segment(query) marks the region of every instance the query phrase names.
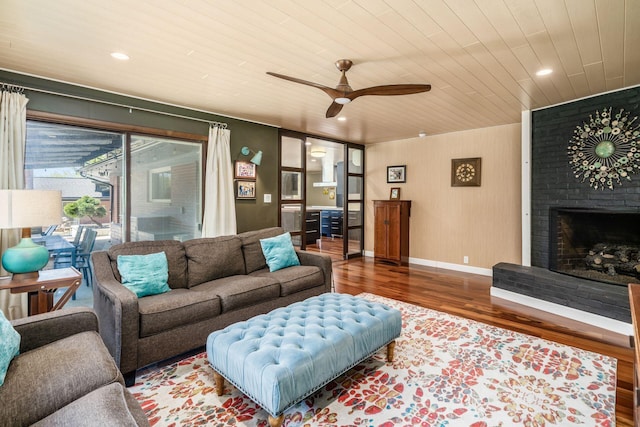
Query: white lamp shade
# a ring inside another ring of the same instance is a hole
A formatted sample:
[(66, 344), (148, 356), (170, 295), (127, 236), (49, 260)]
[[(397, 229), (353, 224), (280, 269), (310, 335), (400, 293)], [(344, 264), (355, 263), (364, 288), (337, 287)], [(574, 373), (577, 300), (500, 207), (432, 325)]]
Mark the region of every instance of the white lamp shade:
[(24, 228), (60, 224), (62, 216), (62, 196), (60, 191), (42, 190), (0, 190), (0, 228), (5, 229)]

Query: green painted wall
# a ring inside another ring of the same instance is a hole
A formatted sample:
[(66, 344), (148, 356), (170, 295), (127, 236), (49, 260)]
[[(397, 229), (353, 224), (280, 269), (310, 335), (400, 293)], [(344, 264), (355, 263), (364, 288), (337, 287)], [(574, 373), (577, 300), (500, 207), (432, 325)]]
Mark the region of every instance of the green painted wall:
[[(239, 232), (277, 225), (278, 217), (277, 207), (278, 191), (278, 132), (277, 128), (155, 102), (138, 99), (68, 84), (0, 70), (0, 83), (6, 83), (25, 87), (25, 95), (29, 98), (28, 109), (77, 117), (177, 131), (203, 135), (208, 135), (208, 123), (162, 114), (167, 113), (208, 121), (226, 122), (231, 132), (231, 160), (237, 160), (242, 146), (248, 146), (255, 151), (263, 150), (262, 162), (257, 171), (257, 199), (236, 201), (237, 223)], [(268, 204), (263, 203), (264, 194), (272, 194), (272, 202)], [(103, 102), (134, 107), (130, 110), (120, 106), (104, 104)], [(84, 99), (72, 98), (64, 95), (79, 97)]]

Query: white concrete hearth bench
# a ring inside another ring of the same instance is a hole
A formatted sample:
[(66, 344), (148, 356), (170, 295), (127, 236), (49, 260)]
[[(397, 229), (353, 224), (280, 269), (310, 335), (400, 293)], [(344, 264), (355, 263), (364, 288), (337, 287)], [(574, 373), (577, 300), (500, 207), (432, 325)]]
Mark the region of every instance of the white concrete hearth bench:
[(285, 411), (387, 345), (387, 360), (392, 362), (395, 339), (401, 334), (401, 312), (382, 304), (345, 294), (327, 293), (267, 313), (211, 333), (207, 340), (207, 356), (215, 372), (217, 395), (223, 395), (225, 378), (268, 412), (270, 425), (276, 427), (282, 424)]

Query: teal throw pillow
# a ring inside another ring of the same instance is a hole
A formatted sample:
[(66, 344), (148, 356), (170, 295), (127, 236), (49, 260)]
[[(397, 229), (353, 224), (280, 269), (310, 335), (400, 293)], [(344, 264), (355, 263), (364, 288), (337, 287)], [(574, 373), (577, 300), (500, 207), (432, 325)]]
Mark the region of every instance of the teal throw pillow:
[(171, 290), (168, 284), (168, 266), (166, 254), (163, 252), (144, 255), (119, 255), (117, 258), (117, 266), (121, 276), (123, 285), (134, 292), (139, 298), (146, 296), (164, 293)]
[(15, 356), (19, 354), (20, 342), (21, 337), (6, 318), (0, 309), (0, 387), (3, 383), (10, 363)]
[(300, 263), (291, 240), (291, 236), (289, 232), (284, 233), (284, 234), (270, 238), (260, 239), (261, 247), (270, 271), (273, 272), (287, 267), (300, 265)]

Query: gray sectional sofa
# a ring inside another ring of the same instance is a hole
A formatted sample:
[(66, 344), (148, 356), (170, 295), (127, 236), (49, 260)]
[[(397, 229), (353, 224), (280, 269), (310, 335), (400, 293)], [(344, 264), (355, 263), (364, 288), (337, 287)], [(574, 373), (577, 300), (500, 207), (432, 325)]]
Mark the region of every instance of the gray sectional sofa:
[[(204, 346), (209, 333), (228, 325), (310, 297), (331, 291), (332, 270), (330, 257), (324, 254), (295, 250), (301, 265), (289, 267), (273, 272), (268, 269), (259, 240), (279, 235), (285, 232), (279, 226), (230, 236), (195, 239), (182, 242), (172, 240), (133, 242), (113, 246), (106, 251), (92, 253), (94, 277), (94, 308), (99, 318), (101, 336), (123, 374), (127, 384), (133, 384), (136, 369)], [(143, 255), (165, 251), (169, 269), (169, 292), (140, 298), (121, 284), (121, 278), (117, 266), (117, 256), (122, 255)]]
[(88, 426), (92, 425), (119, 426), (148, 426), (149, 422), (140, 405), (124, 386), (124, 379), (98, 334), (98, 319), (90, 308), (69, 308), (11, 321), (12, 325), (21, 336), (20, 354), (11, 361), (3, 384), (0, 388), (0, 426)]

